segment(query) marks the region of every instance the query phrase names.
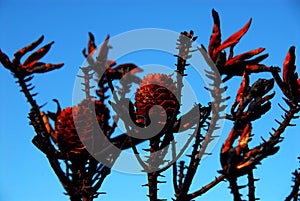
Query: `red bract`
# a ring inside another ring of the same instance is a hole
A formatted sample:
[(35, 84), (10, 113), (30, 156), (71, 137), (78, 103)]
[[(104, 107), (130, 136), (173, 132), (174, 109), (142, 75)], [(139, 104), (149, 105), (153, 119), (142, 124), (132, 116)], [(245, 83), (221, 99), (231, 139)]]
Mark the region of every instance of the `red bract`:
[[(228, 174), (232, 174), (236, 175), (241, 173), (237, 171), (237, 167), (242, 163), (243, 158), (242, 156), (247, 149), (251, 134), (252, 128), (251, 124), (252, 123), (248, 122), (246, 123), (234, 126), (230, 132), (226, 140), (223, 144), (222, 146), (220, 160), (221, 160), (222, 170), (221, 172), (226, 175)], [(234, 142), (235, 142), (238, 137), (239, 137), (238, 145), (235, 147), (233, 147)]]
[(284, 83), (288, 84), (288, 83), (292, 78), (293, 74), (295, 74), (296, 67), (295, 64), (295, 58), (296, 60), (295, 53), (295, 48), (293, 45), (289, 50), (284, 61), (283, 66), (283, 79)]
[(215, 60), (214, 56), (215, 54), (215, 49), (219, 47), (221, 43), (221, 38), (220, 21), (219, 16), (217, 12), (213, 9), (212, 12), (214, 23), (213, 28), (213, 32), (211, 36), (208, 48), (208, 53), (213, 60)]
[[(234, 54), (233, 50), (242, 37), (246, 34), (251, 24), (252, 20), (251, 18), (242, 29), (233, 34), (221, 43), (221, 38), (220, 21), (218, 13), (214, 10), (212, 10), (213, 20), (214, 18), (213, 32), (211, 36), (208, 48), (208, 54), (215, 63), (221, 75), (225, 74), (227, 77), (223, 80), (225, 81), (233, 76), (242, 76), (245, 70), (250, 73), (254, 72), (256, 73), (266, 71), (279, 71), (279, 68), (269, 67), (259, 63), (269, 56), (265, 54), (249, 60), (253, 57), (259, 54), (265, 50), (261, 46), (260, 48), (243, 53), (238, 55), (234, 57), (233, 54)], [(226, 54), (225, 49), (230, 48), (229, 55), (226, 59)]]
[(215, 51), (213, 55), (213, 58), (215, 58), (218, 54), (221, 51), (229, 47), (233, 47), (239, 42), (243, 35), (245, 35), (249, 28), (252, 20), (251, 18), (244, 27), (234, 34), (232, 35), (223, 42)]
[(251, 50), (245, 53), (241, 54), (238, 55), (226, 61), (225, 66), (226, 68), (226, 66), (230, 66), (235, 64), (239, 64), (238, 63), (247, 59), (249, 59), (265, 50), (265, 48), (259, 48), (255, 50)]
[(236, 98), (236, 103), (240, 103), (241, 102), (243, 97), (245, 96), (245, 92), (248, 90), (249, 84), (249, 77), (246, 72), (244, 72), (242, 82), (239, 89), (238, 90)]
[(273, 72), (273, 75), (276, 81), (283, 93), (289, 101), (289, 104), (298, 104), (300, 101), (300, 79), (298, 79), (298, 75), (296, 71), (296, 67), (295, 62), (296, 61), (295, 48), (294, 46), (291, 46), (289, 50), (283, 63), (283, 70), (282, 79), (280, 76), (277, 72)]
[(42, 73), (57, 69), (63, 66), (63, 64), (62, 63), (54, 64), (39, 62), (40, 59), (45, 56), (50, 49), (52, 45), (55, 42), (51, 42), (34, 52), (26, 58), (22, 65), (20, 59), (27, 53), (35, 49), (38, 45), (42, 43), (44, 36), (41, 36), (39, 39), (27, 46), (21, 49), (15, 53), (12, 62), (11, 62), (6, 54), (4, 54), (0, 49), (0, 61), (3, 65), (5, 67), (15, 74), (21, 75), (23, 76), (27, 76), (34, 73)]
[(89, 34), (90, 40), (88, 42), (88, 54), (93, 54), (96, 49), (97, 48), (95, 44), (95, 40), (94, 36), (91, 32), (87, 33)]
[(252, 128), (251, 123), (247, 123), (242, 133), (238, 142), (238, 145), (236, 149), (236, 154), (239, 155), (243, 152), (241, 151), (248, 147), (248, 144), (249, 138), (251, 134)]
[(250, 19), (244, 27), (228, 38), (221, 44), (221, 36), (220, 23), (220, 19), (218, 14), (213, 8), (212, 12), (214, 21), (213, 29), (213, 33), (211, 36), (209, 45), (208, 50), (209, 54), (213, 61), (216, 61), (217, 58), (219, 53), (223, 50), (229, 47), (234, 47), (239, 41), (242, 37), (248, 30), (250, 26), (252, 19)]
[(283, 81), (285, 86), (287, 90), (287, 94), (289, 99), (291, 99), (295, 102), (299, 102), (300, 100), (300, 92), (299, 94), (300, 88), (300, 83), (298, 79), (298, 75), (296, 71), (296, 67), (295, 62), (296, 58), (295, 53), (295, 48), (293, 45), (289, 50), (286, 56), (283, 66)]
[[(115, 61), (109, 60), (107, 60), (108, 52), (111, 47), (108, 44), (110, 36), (108, 34), (101, 46), (98, 54), (96, 57), (96, 59), (93, 58), (93, 54), (96, 52), (97, 48), (96, 44), (95, 43), (95, 38), (93, 34), (89, 32), (88, 50), (86, 53), (86, 48), (84, 48), (82, 52), (87, 61), (91, 66), (92, 68), (96, 68), (94, 67), (97, 66), (105, 67), (106, 65), (111, 66), (115, 65)], [(93, 69), (97, 72), (100, 70), (98, 69)]]

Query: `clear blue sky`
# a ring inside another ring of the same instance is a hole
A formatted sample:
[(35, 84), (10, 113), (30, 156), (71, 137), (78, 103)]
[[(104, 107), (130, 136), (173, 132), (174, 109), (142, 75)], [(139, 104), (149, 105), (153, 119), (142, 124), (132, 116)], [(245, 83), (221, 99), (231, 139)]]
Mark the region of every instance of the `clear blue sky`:
[[(49, 102), (45, 110), (54, 110), (55, 106), (51, 101), (54, 97), (59, 99), (62, 106), (66, 107), (72, 105), (72, 92), (75, 76), (83, 60), (81, 51), (86, 45), (88, 39), (87, 32), (93, 32), (99, 44), (108, 33), (112, 36), (134, 29), (147, 28), (158, 28), (169, 29), (177, 32), (193, 29), (199, 37), (197, 41), (207, 46), (212, 28), (211, 11), (213, 7), (220, 13), (222, 34), (224, 39), (239, 29), (252, 17), (253, 21), (249, 31), (236, 48), (236, 54), (263, 46), (270, 55), (265, 63), (269, 65), (281, 66), (289, 47), (295, 44), (298, 55), (300, 51), (300, 26), (299, 2), (295, 0), (257, 1), (229, 1), (148, 1), (106, 1), (35, 1), (0, 0), (0, 48), (11, 57), (15, 51), (35, 40), (41, 35), (45, 34), (45, 43), (54, 40), (55, 44), (43, 61), (64, 62), (65, 66), (61, 69), (44, 75), (37, 75), (33, 81), (39, 94), (37, 98), (39, 103)], [(45, 156), (31, 144), (31, 140), (34, 135), (34, 131), (28, 124), (27, 114), (30, 109), (14, 80), (8, 71), (0, 67), (0, 90), (1, 96), (0, 113), (0, 200), (11, 201), (50, 201), (55, 200), (60, 201), (69, 200), (63, 193), (63, 189), (49, 165)], [(264, 160), (262, 165), (255, 172), (256, 177), (261, 178), (257, 185), (257, 195), (263, 200), (283, 200), (290, 191), (292, 171), (299, 166), (296, 158), (300, 155), (299, 136), (299, 126), (292, 128), (288, 128), (278, 154)], [(114, 171), (105, 182), (101, 190), (108, 193), (101, 198), (108, 201), (124, 200), (146, 200), (147, 188), (140, 186), (146, 182), (146, 175), (131, 175)], [(231, 126), (229, 122), (224, 130), (212, 156), (205, 159), (202, 163), (193, 186), (194, 191), (209, 182), (220, 168), (218, 160), (220, 147)], [(261, 135), (267, 138), (272, 126), (276, 126), (274, 118), (279, 118), (282, 113), (278, 108), (277, 103), (282, 101), (279, 92), (273, 102), (274, 112), (264, 117), (262, 121), (255, 124), (255, 138), (252, 145), (258, 144)], [(232, 200), (227, 188), (228, 184), (224, 182), (201, 198), (209, 201), (222, 200)], [(160, 198), (170, 198), (173, 194), (171, 183), (160, 185)], [(239, 79), (229, 82), (232, 86), (239, 84)], [(300, 65), (299, 58), (296, 63), (299, 72)], [(142, 62), (139, 57), (136, 63)], [(241, 180), (242, 185), (247, 181)], [(270, 77), (267, 73), (262, 75)]]

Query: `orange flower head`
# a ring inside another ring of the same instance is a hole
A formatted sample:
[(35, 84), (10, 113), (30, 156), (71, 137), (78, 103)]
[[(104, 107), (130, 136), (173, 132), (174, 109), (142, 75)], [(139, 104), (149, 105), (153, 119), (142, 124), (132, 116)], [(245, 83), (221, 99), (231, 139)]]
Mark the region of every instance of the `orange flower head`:
[[(55, 123), (55, 135), (57, 138), (57, 145), (62, 153), (66, 158), (70, 159), (70, 156), (81, 156), (85, 157), (89, 155), (85, 148), (84, 144), (93, 142), (93, 135), (95, 131), (96, 126), (99, 126), (103, 130), (108, 128), (109, 111), (107, 107), (103, 103), (99, 101), (90, 101), (84, 100), (76, 106), (70, 107), (65, 108), (67, 109), (62, 110)], [(92, 108), (91, 104), (96, 104)], [(79, 139), (78, 133), (80, 133), (80, 137)], [(95, 111), (92, 111), (94, 107)]]
[(166, 120), (167, 122), (162, 123), (169, 123), (173, 115), (177, 116), (178, 112), (179, 104), (175, 95), (177, 91), (176, 85), (172, 78), (165, 74), (149, 74), (145, 76), (136, 92), (135, 98), (135, 104), (136, 112), (135, 112), (137, 120), (136, 121), (137, 123), (141, 123), (146, 126), (150, 123), (147, 118), (147, 115), (150, 114), (155, 113), (155, 110), (150, 110), (153, 106), (157, 105), (162, 107), (166, 111), (159, 114), (161, 116), (167, 115)]

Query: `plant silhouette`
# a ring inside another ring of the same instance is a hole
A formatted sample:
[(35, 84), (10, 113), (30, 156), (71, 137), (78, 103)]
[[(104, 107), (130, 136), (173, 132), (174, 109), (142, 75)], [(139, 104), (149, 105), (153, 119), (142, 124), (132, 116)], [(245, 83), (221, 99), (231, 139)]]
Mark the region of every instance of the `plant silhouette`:
[[(43, 74), (62, 67), (63, 63), (53, 64), (40, 61), (48, 52), (54, 42), (49, 43), (35, 51), (34, 50), (43, 42), (43, 36), (15, 53), (12, 60), (0, 49), (0, 61), (13, 75), (31, 107), (28, 117), (35, 132), (32, 142), (47, 158), (51, 167), (59, 179), (71, 201), (91, 201), (103, 193), (100, 189), (105, 179), (109, 179), (109, 175), (122, 150), (131, 149), (147, 177), (148, 196), (150, 201), (162, 200), (158, 194), (159, 186), (168, 183), (174, 192), (173, 200), (182, 201), (195, 200), (222, 182), (228, 182), (234, 201), (242, 201), (241, 189), (248, 189), (248, 201), (258, 200), (255, 194), (255, 179), (253, 171), (267, 157), (276, 154), (279, 150), (283, 134), (288, 127), (295, 125), (291, 122), (297, 118), (300, 108), (300, 80), (296, 71), (295, 60), (295, 46), (290, 47), (282, 67), (268, 66), (262, 63), (269, 54), (261, 54), (265, 49), (261, 47), (236, 55), (234, 49), (251, 26), (252, 18), (247, 22), (245, 26), (226, 39), (222, 41), (219, 14), (212, 9), (214, 25), (207, 49), (204, 45), (193, 50), (193, 44), (197, 39), (192, 30), (180, 32), (177, 43), (176, 68), (173, 76), (157, 72), (147, 75), (142, 79), (135, 75), (143, 69), (132, 63), (117, 64), (108, 58), (109, 50), (109, 35), (104, 41), (98, 51), (93, 33), (89, 33), (88, 48), (81, 51), (87, 62), (86, 66), (81, 67), (84, 98), (79, 104), (62, 109), (57, 99), (52, 100), (57, 104), (57, 112), (45, 112), (35, 99), (34, 87), (30, 82), (36, 74)], [(211, 83), (206, 89), (213, 100), (206, 105), (197, 102), (187, 113), (181, 114), (181, 97), (189, 61), (193, 54), (201, 54), (211, 68), (205, 72)], [(210, 154), (207, 150), (208, 145), (217, 137), (215, 133), (220, 129), (219, 120), (232, 121), (232, 127), (221, 147), (219, 159), (222, 169), (217, 172), (215, 179), (194, 191), (190, 190), (203, 156)], [(275, 85), (279, 88), (286, 105), (278, 104), (283, 111), (282, 120), (275, 120), (279, 126), (271, 129), (270, 137), (255, 146), (250, 146), (249, 142), (256, 136), (252, 132), (253, 122), (258, 121), (268, 112), (272, 112), (271, 107), (275, 95), (272, 91)], [(183, 152), (176, 156), (176, 136), (189, 130), (193, 130), (183, 148), (191, 147), (191, 151), (186, 158), (181, 156)], [(226, 105), (230, 97), (225, 96), (228, 81), (234, 77), (240, 78), (240, 85), (231, 106)], [(300, 176), (299, 171), (295, 169), (291, 192), (284, 200), (299, 200)], [(173, 176), (172, 181), (163, 181), (164, 171), (172, 169)], [(133, 100), (127, 97), (132, 84), (138, 84)], [(144, 128), (159, 129), (155, 135), (145, 136)], [(117, 126), (122, 120), (126, 133), (116, 134)], [(248, 181), (247, 185), (240, 185), (238, 181), (239, 177), (246, 177)], [(262, 72), (271, 74), (272, 79), (264, 79)], [(260, 75), (259, 79), (251, 81), (253, 73)], [(165, 158), (170, 151), (172, 156), (172, 162)], [(22, 64), (21, 58), (33, 51)], [(91, 85), (93, 79), (98, 79), (97, 86)], [(141, 152), (147, 152), (147, 160), (141, 156)], [(226, 106), (231, 110), (225, 115)], [(121, 82), (118, 87), (115, 82)], [(86, 148), (92, 146), (92, 151)], [(96, 160), (100, 157), (106, 160)]]

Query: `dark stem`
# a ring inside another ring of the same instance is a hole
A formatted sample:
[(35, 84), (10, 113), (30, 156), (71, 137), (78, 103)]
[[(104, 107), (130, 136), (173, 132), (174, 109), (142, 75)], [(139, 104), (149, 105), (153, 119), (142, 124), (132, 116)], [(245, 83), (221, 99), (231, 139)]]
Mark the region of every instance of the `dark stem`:
[(110, 168), (105, 166), (101, 171), (101, 176), (99, 180), (97, 182), (93, 187), (92, 189), (92, 193), (95, 194), (97, 191), (102, 185), (106, 177), (110, 174), (111, 170)]
[(152, 201), (157, 201), (158, 199), (158, 188), (157, 184), (158, 174), (155, 172), (151, 173), (146, 174), (148, 175), (148, 179), (149, 195), (149, 200)]
[(175, 143), (176, 142), (172, 141), (172, 160), (175, 161), (172, 166), (173, 183), (173, 186), (176, 196), (179, 192), (178, 193), (177, 177), (177, 163), (175, 157), (176, 159), (176, 150)]
[(70, 196), (70, 201), (82, 201), (81, 196), (77, 195), (74, 195)]
[(159, 163), (160, 162), (156, 160), (159, 160), (157, 155), (159, 147), (159, 142), (160, 138), (156, 136), (150, 139), (150, 156), (147, 162), (148, 162), (148, 167), (149, 167), (148, 171), (149, 171), (147, 175), (148, 177), (149, 200), (152, 201), (157, 201), (158, 199), (158, 175), (159, 175), (157, 171), (152, 172), (153, 170), (157, 170)]
[(224, 175), (220, 175), (219, 177), (215, 178), (215, 180), (214, 180), (200, 189), (191, 194), (188, 195), (188, 199), (190, 200), (202, 195), (211, 189), (215, 186), (222, 181), (224, 181), (225, 177)]
[(201, 136), (200, 129), (201, 125), (198, 125), (196, 137), (195, 135), (195, 142), (193, 146), (193, 150), (191, 156), (191, 158), (186, 175), (184, 181), (182, 188), (180, 197), (185, 198), (187, 195), (192, 182), (197, 170), (198, 166), (200, 162), (200, 158), (198, 157), (196, 157), (198, 153), (198, 147), (200, 146), (201, 140)]
[(288, 196), (289, 197), (286, 197), (285, 201), (289, 201), (293, 200), (294, 201), (298, 201), (299, 196), (300, 184), (300, 173), (297, 171), (296, 171), (293, 173), (295, 177), (294, 180), (294, 185), (291, 192)]
[(52, 168), (59, 179), (64, 188), (70, 196), (71, 191), (70, 193), (71, 189), (69, 188), (70, 186), (70, 181), (68, 177), (66, 177), (66, 176), (61, 168), (59, 161), (54, 157), (50, 156), (47, 156), (49, 162)]
[(237, 183), (237, 178), (235, 177), (230, 178), (228, 179), (230, 183), (231, 194), (232, 192), (234, 199), (234, 201), (242, 201), (241, 196), (241, 194), (239, 192), (239, 187)]
[(32, 112), (34, 112), (34, 116), (38, 117), (38, 122), (33, 122), (33, 126), (35, 127), (35, 131), (37, 132), (38, 136), (37, 136), (33, 139), (33, 143), (36, 140), (43, 144), (42, 146), (47, 148), (47, 150), (42, 150), (47, 156), (49, 162), (51, 166), (55, 173), (58, 177), (65, 190), (70, 194), (70, 181), (66, 176), (61, 168), (60, 164), (57, 158), (55, 153), (56, 149), (53, 146), (49, 138), (49, 135), (45, 135), (46, 133), (48, 134), (44, 124), (43, 119), (41, 115), (39, 106), (33, 98), (30, 92), (27, 87), (26, 83), (24, 80), (24, 76), (20, 75), (15, 75), (16, 78), (18, 78), (19, 86), (20, 84), (21, 89), (32, 108)]
[(256, 200), (255, 195), (255, 183), (254, 183), (255, 181), (253, 173), (253, 170), (250, 170), (248, 174), (248, 193), (249, 201), (254, 201)]
[(41, 122), (38, 126), (42, 128), (40, 128), (41, 130), (39, 131), (43, 133), (37, 133), (40, 134), (46, 135), (47, 131), (43, 122), (43, 119), (40, 112), (40, 108), (35, 100), (34, 100), (32, 95), (28, 89), (28, 88), (25, 81), (24, 82), (25, 77), (21, 75), (15, 74), (15, 76), (18, 80), (18, 82), (21, 88), (21, 90), (24, 94), (27, 100), (31, 106), (33, 111), (37, 117), (39, 122)]

